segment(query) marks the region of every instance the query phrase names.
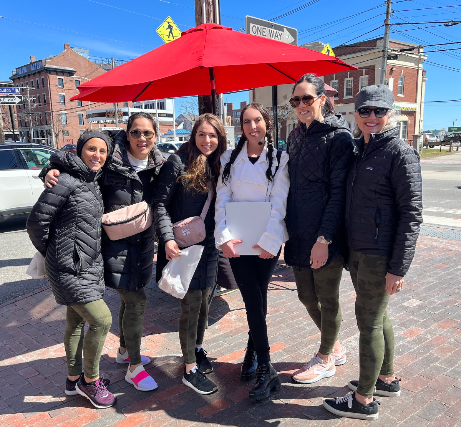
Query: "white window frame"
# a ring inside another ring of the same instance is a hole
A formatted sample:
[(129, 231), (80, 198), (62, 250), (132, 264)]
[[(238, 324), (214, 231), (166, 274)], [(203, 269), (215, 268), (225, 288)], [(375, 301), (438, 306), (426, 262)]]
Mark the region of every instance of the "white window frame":
[[(81, 84), (81, 80), (79, 79), (75, 79), (75, 88)], [(77, 83), (78, 81), (78, 85)]]
[[(66, 93), (59, 93), (59, 101), (60, 101), (59, 105), (65, 106), (66, 105), (65, 94)], [(63, 101), (64, 101), (62, 104), (61, 100), (61, 96), (63, 97)]]
[(398, 79), (398, 94), (396, 95), (403, 97), (404, 95), (405, 77), (404, 75), (400, 75)]
[(35, 89), (35, 84), (33, 78), (30, 82), (30, 85), (31, 89)]
[[(344, 98), (352, 98), (353, 96), (353, 78), (351, 77), (349, 77), (344, 79)], [(348, 89), (350, 89), (350, 95), (347, 94)], [(350, 87), (348, 87), (348, 83), (350, 82)]]
[(61, 114), (61, 124), (63, 125), (67, 125), (68, 121), (67, 120), (67, 114), (68, 113), (64, 112), (59, 113)]
[[(337, 80), (331, 80), (329, 84), (332, 87), (337, 91), (334, 97), (337, 98), (339, 97), (339, 81)], [(336, 86), (336, 87), (334, 86), (335, 84)]]
[[(359, 91), (364, 87), (368, 86), (369, 80), (369, 76), (367, 75), (362, 75), (364, 76), (360, 76), (359, 81)], [(366, 81), (366, 84), (361, 83), (364, 81)]]
[(79, 126), (84, 126), (84, 114), (82, 113), (78, 113), (78, 118)]
[(402, 120), (401, 122), (400, 120), (398, 124), (399, 128), (399, 135), (400, 139), (405, 140), (409, 139), (408, 138), (408, 127), (409, 121), (406, 121)]
[[(58, 88), (64, 88), (64, 78), (62, 78), (58, 77)], [(60, 84), (60, 79), (62, 82), (62, 87)]]

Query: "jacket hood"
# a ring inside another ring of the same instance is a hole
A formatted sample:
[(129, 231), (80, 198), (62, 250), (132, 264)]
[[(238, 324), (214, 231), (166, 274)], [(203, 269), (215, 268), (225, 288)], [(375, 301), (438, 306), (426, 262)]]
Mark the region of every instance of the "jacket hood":
[(347, 122), (342, 115), (338, 113), (339, 114), (332, 114), (324, 118), (324, 121), (322, 122), (315, 120), (307, 127), (305, 123), (301, 123), (301, 128), (304, 133), (308, 128), (310, 132), (329, 132), (338, 130), (343, 129), (350, 132), (349, 126)]
[(53, 154), (50, 158), (50, 164), (58, 166), (65, 170), (68, 173), (73, 176), (77, 177), (81, 180), (87, 182), (93, 182), (101, 176), (102, 172), (102, 167), (97, 171), (91, 171), (85, 164), (80, 157), (73, 153), (69, 152), (63, 152), (59, 151), (59, 152)]

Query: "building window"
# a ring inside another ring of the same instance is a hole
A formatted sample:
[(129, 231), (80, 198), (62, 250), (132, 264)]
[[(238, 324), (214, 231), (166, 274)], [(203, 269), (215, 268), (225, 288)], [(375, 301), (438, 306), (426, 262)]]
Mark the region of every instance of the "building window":
[(345, 79), (344, 90), (344, 97), (347, 98), (351, 98), (353, 95), (353, 78), (347, 78)]
[(21, 92), (24, 92), (24, 83), (21, 83)]
[(403, 96), (404, 96), (404, 77), (405, 76), (401, 75), (398, 80), (398, 95)]
[(45, 86), (45, 78), (43, 77), (41, 77), (42, 84), (42, 88), (46, 87)]
[(64, 88), (64, 83), (63, 78), (58, 78), (58, 87), (60, 88)]
[(47, 105), (47, 102), (46, 95), (44, 92), (43, 97), (43, 104), (46, 105)]
[(335, 98), (338, 98), (338, 91), (339, 85), (338, 80), (331, 80), (329, 84), (332, 88), (336, 89), (337, 93), (335, 94)]
[(84, 118), (83, 113), (78, 113), (78, 117), (79, 125), (82, 126), (84, 125)]
[(39, 113), (40, 126), (41, 125), (43, 125), (43, 120), (42, 113)]
[(82, 101), (78, 100), (77, 101), (77, 107), (82, 107)]
[(75, 85), (76, 89), (81, 83), (80, 82), (80, 80), (75, 80)]
[(400, 121), (398, 125), (399, 127), (399, 134), (401, 139), (406, 140), (408, 137), (408, 121)]
[(65, 94), (59, 94), (60, 105), (65, 105)]
[(40, 89), (40, 82), (38, 78), (36, 81), (36, 88), (39, 89)]
[(41, 104), (41, 96), (39, 93), (37, 96), (37, 102), (40, 106)]
[(65, 112), (61, 112), (61, 121), (62, 125), (67, 125), (67, 114)]
[(363, 75), (365, 76), (360, 76), (359, 83), (359, 91), (363, 88), (367, 86), (368, 86), (368, 82), (369, 76), (367, 75)]
[(35, 89), (34, 80), (31, 80), (30, 83), (31, 88), (34, 89)]
[(63, 135), (64, 137), (68, 137), (69, 135), (69, 131), (67, 130), (63, 130)]
[(26, 88), (27, 87), (29, 87), (29, 83), (27, 80), (25, 83)]
[(128, 102), (124, 102), (123, 105), (124, 108), (127, 108), (128, 106)]
[(45, 113), (45, 124), (48, 125), (49, 125), (48, 116), (49, 115)]
[(165, 102), (163, 101), (157, 101), (157, 108), (161, 110), (165, 110)]

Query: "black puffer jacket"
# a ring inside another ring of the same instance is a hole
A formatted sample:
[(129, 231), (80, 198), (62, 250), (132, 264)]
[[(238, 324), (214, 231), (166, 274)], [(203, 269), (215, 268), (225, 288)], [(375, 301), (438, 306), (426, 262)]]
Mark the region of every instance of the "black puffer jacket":
[(289, 134), (287, 151), (289, 155), (288, 167), (290, 176), (290, 189), (288, 197), (286, 222), (289, 239), (285, 245), (284, 258), (288, 265), (304, 268), (310, 268), (310, 254), (318, 236), (323, 236), (333, 242), (329, 247), (329, 255), (327, 264), (340, 253), (344, 245), (343, 224), (347, 174), (354, 157), (354, 148), (353, 139), (346, 121), (341, 115), (329, 115), (321, 122), (314, 120), (308, 128), (302, 123)]
[[(187, 156), (183, 153), (178, 153), (170, 156), (162, 169), (158, 179), (156, 193), (154, 199), (154, 214), (159, 240), (159, 250), (157, 262), (157, 282), (161, 277), (162, 270), (167, 263), (164, 247), (166, 242), (174, 239), (172, 224), (192, 216), (199, 216), (207, 199), (207, 194), (192, 193), (186, 190), (182, 182), (178, 181), (178, 177), (184, 174), (187, 169)], [(205, 225), (207, 236), (200, 244), (204, 246), (204, 250), (190, 285), (190, 289), (204, 289), (215, 284), (218, 264), (218, 251), (215, 245), (214, 233), (215, 199), (213, 199), (205, 219)]]
[(388, 272), (402, 277), (407, 273), (414, 255), (416, 243), (422, 218), (422, 181), (419, 161), (419, 157), (412, 147), (398, 138), (398, 129), (394, 128), (379, 134), (372, 135), (368, 144), (364, 144), (363, 138), (357, 141), (359, 153), (349, 174), (347, 185), (346, 225), (349, 247), (356, 251), (370, 254), (385, 255), (390, 257)]
[(68, 305), (84, 304), (101, 299), (104, 295), (103, 259), (101, 253), (101, 220), (103, 212), (102, 199), (97, 180), (102, 171), (92, 172), (75, 153), (60, 153), (52, 155), (52, 160), (62, 159), (67, 166), (60, 176), (58, 184), (54, 187), (45, 189), (34, 206), (27, 221), (27, 231), (34, 246), (45, 258), (46, 270), (57, 304)]
[[(154, 184), (165, 160), (156, 147), (150, 152), (148, 168), (137, 173), (129, 163), (125, 143), (126, 137), (123, 132), (115, 144), (114, 152), (105, 167), (101, 184), (104, 201), (105, 213), (112, 212), (118, 209), (143, 201), (152, 204), (154, 192)], [(154, 253), (154, 224), (148, 230), (124, 239), (111, 241), (104, 232), (102, 242), (106, 285), (113, 288), (136, 291), (147, 285), (151, 281)]]

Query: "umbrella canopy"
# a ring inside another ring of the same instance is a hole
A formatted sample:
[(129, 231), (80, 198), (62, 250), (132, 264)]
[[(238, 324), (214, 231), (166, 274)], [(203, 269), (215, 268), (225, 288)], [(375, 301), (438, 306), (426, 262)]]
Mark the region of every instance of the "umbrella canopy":
[(185, 31), (179, 39), (159, 47), (141, 56), (79, 86), (80, 94), (71, 99), (111, 103), (211, 94), (214, 88), (218, 94), (265, 86), (295, 83), (303, 74), (310, 72), (322, 75), (357, 69), (338, 59), (315, 51), (260, 37), (234, 31), (230, 28), (215, 24), (204, 24)]

